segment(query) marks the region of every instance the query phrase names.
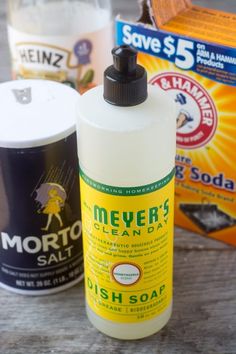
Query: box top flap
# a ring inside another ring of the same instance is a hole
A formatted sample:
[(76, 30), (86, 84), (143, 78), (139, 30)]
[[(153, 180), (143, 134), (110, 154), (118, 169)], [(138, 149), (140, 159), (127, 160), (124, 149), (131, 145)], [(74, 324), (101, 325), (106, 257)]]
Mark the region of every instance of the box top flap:
[(175, 17), (179, 14), (185, 11), (190, 7), (192, 6), (191, 0), (177, 0), (179, 1), (173, 0), (149, 0), (150, 14), (156, 27), (159, 28)]
[(224, 11), (214, 10), (193, 5), (191, 0), (142, 0), (144, 10), (146, 7), (145, 14), (146, 15), (141, 17), (142, 21), (140, 22), (149, 23), (147, 12), (147, 5), (149, 9), (149, 19), (151, 18), (153, 25), (157, 28), (172, 33), (186, 36), (197, 39), (232, 47), (236, 48), (236, 14), (223, 12)]

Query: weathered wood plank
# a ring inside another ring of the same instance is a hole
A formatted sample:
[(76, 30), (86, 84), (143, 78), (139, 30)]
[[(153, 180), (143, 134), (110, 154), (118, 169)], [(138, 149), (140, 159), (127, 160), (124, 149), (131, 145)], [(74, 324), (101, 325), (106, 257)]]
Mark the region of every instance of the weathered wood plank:
[[(65, 292), (48, 297), (28, 298), (11, 294), (3, 290), (0, 291), (1, 310), (0, 325), (0, 346), (2, 354), (19, 354), (28, 353), (32, 354), (67, 353), (122, 353), (131, 354), (134, 350), (138, 353), (172, 354), (183, 353), (232, 354), (236, 353), (236, 341), (235, 337), (236, 319), (236, 277), (235, 273), (236, 255), (235, 249), (226, 246), (218, 247), (221, 243), (208, 240), (199, 246), (196, 240), (200, 237), (185, 233), (175, 238), (176, 250), (175, 254), (174, 303), (174, 310), (172, 318), (167, 327), (158, 334), (141, 341), (128, 342), (111, 339), (97, 332), (89, 323), (86, 317), (84, 306), (83, 286), (79, 285)], [(192, 245), (192, 250), (188, 248)]]

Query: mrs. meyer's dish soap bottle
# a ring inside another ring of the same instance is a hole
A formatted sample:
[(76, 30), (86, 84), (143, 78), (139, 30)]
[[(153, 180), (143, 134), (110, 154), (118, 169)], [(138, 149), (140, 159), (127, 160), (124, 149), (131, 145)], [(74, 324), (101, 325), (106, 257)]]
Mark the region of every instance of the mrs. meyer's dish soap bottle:
[(78, 109), (78, 148), (80, 165), (85, 275), (87, 311), (90, 321), (101, 331), (110, 336), (122, 339), (135, 339), (145, 337), (158, 331), (165, 325), (171, 316), (172, 306), (173, 229), (175, 137), (176, 129), (175, 108), (165, 93), (156, 87), (149, 86), (147, 91), (147, 76), (144, 68), (136, 64), (137, 53), (127, 45), (113, 49), (114, 65), (105, 70), (104, 85), (91, 90), (81, 97)]
[(81, 94), (87, 90), (97, 85), (102, 83), (102, 79), (104, 70), (110, 63), (110, 56), (105, 54), (112, 48), (112, 29), (110, 5), (110, 0), (8, 0), (8, 18), (9, 24), (8, 29), (10, 50), (12, 59), (12, 69), (14, 78), (37, 78), (53, 80), (65, 83), (73, 87), (76, 87)]

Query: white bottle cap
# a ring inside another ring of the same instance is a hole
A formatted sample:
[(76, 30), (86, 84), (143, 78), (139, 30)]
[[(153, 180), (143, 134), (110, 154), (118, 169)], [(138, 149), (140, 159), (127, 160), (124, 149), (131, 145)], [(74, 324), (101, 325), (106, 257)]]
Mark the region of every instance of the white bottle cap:
[(0, 85), (0, 147), (11, 148), (28, 148), (50, 144), (60, 140), (74, 133), (76, 129), (75, 122), (76, 118), (76, 106), (79, 96), (75, 90), (65, 85), (51, 81), (41, 80), (19, 80), (4, 83)]

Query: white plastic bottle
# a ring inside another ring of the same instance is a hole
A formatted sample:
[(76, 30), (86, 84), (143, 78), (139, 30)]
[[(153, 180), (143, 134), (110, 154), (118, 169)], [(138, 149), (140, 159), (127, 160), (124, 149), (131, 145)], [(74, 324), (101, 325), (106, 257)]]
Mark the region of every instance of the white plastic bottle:
[(110, 0), (8, 0), (8, 18), (9, 24), (8, 28), (10, 49), (12, 60), (12, 69), (14, 78), (37, 78), (53, 80), (65, 83), (77, 88), (81, 94), (95, 85), (101, 84), (104, 70), (110, 63), (110, 57), (106, 54), (112, 47), (112, 26), (111, 17)]
[(79, 106), (78, 135), (81, 187), (81, 193), (87, 312), (90, 321), (102, 332), (113, 337), (123, 339), (136, 339), (148, 336), (160, 330), (170, 318), (172, 309), (173, 224), (174, 202), (174, 169), (176, 118), (174, 105), (163, 92), (155, 87), (148, 87), (147, 97), (147, 77), (144, 68), (136, 64), (137, 53), (127, 45), (113, 49), (114, 64), (105, 71), (104, 85), (91, 90), (81, 97)]

